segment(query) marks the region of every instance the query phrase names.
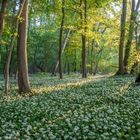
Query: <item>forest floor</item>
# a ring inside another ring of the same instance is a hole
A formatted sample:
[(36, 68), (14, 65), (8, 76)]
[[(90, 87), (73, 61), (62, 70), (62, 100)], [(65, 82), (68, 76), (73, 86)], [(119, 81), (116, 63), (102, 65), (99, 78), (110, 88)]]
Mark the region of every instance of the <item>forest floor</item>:
[[(115, 140), (119, 139), (134, 140), (140, 140), (140, 86), (134, 85), (134, 77), (132, 76), (114, 77), (109, 75), (97, 76), (93, 77), (91, 76), (87, 79), (82, 79), (81, 75), (77, 75), (65, 76), (64, 80), (59, 80), (58, 77), (51, 77), (47, 75), (34, 75), (36, 76), (31, 76), (30, 80), (32, 84), (33, 93), (29, 96), (21, 96), (17, 94), (17, 88), (15, 85), (15, 80), (12, 80), (11, 89), (10, 95), (6, 97), (2, 96), (2, 90), (0, 90), (0, 139), (4, 140), (25, 139), (37, 139), (54, 140), (58, 139), (77, 140), (75, 139), (83, 140), (87, 139), (88, 140), (92, 139), (101, 140)], [(0, 86), (2, 85), (2, 81), (0, 81)]]

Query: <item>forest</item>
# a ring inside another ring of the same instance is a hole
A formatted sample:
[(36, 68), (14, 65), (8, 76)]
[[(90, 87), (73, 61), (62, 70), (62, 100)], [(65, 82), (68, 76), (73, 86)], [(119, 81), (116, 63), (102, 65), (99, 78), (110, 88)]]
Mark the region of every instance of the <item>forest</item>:
[(140, 47), (140, 0), (0, 0), (0, 140), (140, 140)]

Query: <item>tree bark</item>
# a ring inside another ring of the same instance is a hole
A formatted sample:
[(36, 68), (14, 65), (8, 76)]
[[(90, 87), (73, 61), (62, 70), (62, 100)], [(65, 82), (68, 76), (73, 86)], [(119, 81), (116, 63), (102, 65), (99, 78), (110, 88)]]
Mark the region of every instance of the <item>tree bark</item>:
[(119, 75), (120, 74), (124, 74), (124, 66), (123, 59), (123, 55), (124, 51), (123, 53), (125, 38), (125, 31), (126, 19), (127, 5), (127, 0), (123, 0), (122, 7), (121, 23), (121, 32), (120, 36), (119, 51), (119, 68), (117, 74)]
[(134, 32), (134, 28), (135, 14), (135, 0), (132, 0), (132, 5), (131, 12), (130, 23), (128, 36), (127, 43), (125, 49), (124, 64), (124, 73), (127, 74), (128, 72), (128, 62), (130, 54), (131, 48), (133, 37)]
[(6, 96), (8, 93), (9, 87), (8, 89), (9, 85), (9, 75), (10, 71), (9, 73), (10, 69), (10, 65), (12, 54), (14, 48), (14, 44), (16, 39), (16, 36), (14, 34), (18, 32), (19, 18), (21, 15), (21, 11), (22, 13), (23, 7), (24, 5), (26, 0), (24, 0), (22, 3), (21, 7), (18, 14), (17, 14), (16, 18), (15, 31), (13, 32), (13, 36), (12, 36), (10, 45), (8, 46), (10, 46), (9, 49), (9, 50), (6, 62), (4, 74), (5, 76), (5, 92)]
[(87, 22), (87, 2), (88, 1), (84, 0), (84, 3), (83, 2), (82, 0), (80, 2), (81, 7), (82, 8), (82, 5), (84, 4), (84, 14), (82, 11), (82, 9), (81, 9), (81, 21), (82, 19), (81, 23), (83, 30), (84, 30), (82, 34), (82, 78), (87, 78), (87, 74), (86, 61), (86, 38), (87, 26), (86, 28)]
[(90, 63), (91, 67), (90, 65), (91, 69), (90, 67), (90, 73), (93, 74), (93, 50), (94, 40), (92, 40), (91, 49), (90, 56), (91, 58)]
[[(28, 24), (28, 0), (26, 0), (24, 6), (23, 5), (23, 10), (21, 14), (21, 18), (24, 19), (23, 21), (19, 23), (19, 28), (18, 32), (19, 36), (18, 39), (17, 48), (18, 64), (18, 81), (19, 93), (26, 93), (31, 91), (30, 88), (28, 74), (28, 69), (27, 52), (27, 40)], [(21, 0), (21, 5), (23, 1), (24, 0)]]
[(4, 25), (4, 18), (6, 6), (8, 1), (6, 0), (2, 0), (2, 2), (0, 14), (0, 36), (1, 36), (3, 31)]
[[(136, 78), (135, 82), (138, 83), (140, 83), (140, 72)], [(139, 36), (138, 43), (137, 42), (138, 47), (137, 45), (138, 49), (140, 46), (140, 34)], [(139, 0), (136, 7), (136, 10), (139, 9), (140, 1), (140, 0)]]
[[(62, 55), (67, 45), (68, 41), (71, 31), (69, 28), (65, 38), (63, 42), (62, 49), (62, 54), (60, 55)], [(56, 72), (58, 68), (59, 64), (59, 55), (58, 57), (55, 64), (54, 69), (52, 73), (52, 75), (56, 75)]]
[[(139, 28), (139, 22), (138, 24), (136, 17), (137, 19), (138, 12), (140, 5), (140, 0), (138, 0), (136, 7), (135, 14), (135, 25), (136, 23), (135, 28), (135, 36), (136, 48), (136, 52), (139, 52), (140, 48), (140, 39), (139, 30), (138, 32)], [(137, 71), (138, 67), (138, 61), (137, 58), (132, 66), (130, 73), (133, 74)]]
[(96, 57), (98, 58), (96, 62), (95, 63), (95, 67), (93, 73), (93, 75), (96, 75), (98, 71), (98, 67), (99, 65), (100, 59), (102, 55), (103, 48), (101, 48), (98, 53)]
[(65, 61), (64, 70), (64, 75), (66, 73), (67, 63)]
[(135, 83), (136, 83), (140, 84), (140, 73), (139, 73), (136, 78)]
[(74, 54), (74, 71), (76, 74), (77, 70), (77, 51), (75, 47)]
[[(136, 31), (136, 52), (139, 52), (140, 49), (140, 35), (138, 35), (137, 31)], [(129, 73), (134, 74), (137, 70), (138, 69), (138, 60), (136, 59), (133, 65), (132, 65), (131, 72)], [(137, 29), (136, 29), (137, 30)]]
[(70, 74), (70, 65), (69, 61), (67, 65), (68, 69), (67, 67), (68, 73), (69, 76)]
[(62, 67), (62, 48), (63, 34), (64, 25), (65, 13), (65, 6), (64, 8), (65, 4), (65, 0), (62, 0), (62, 17), (60, 31), (59, 44), (59, 78), (62, 79), (63, 78)]

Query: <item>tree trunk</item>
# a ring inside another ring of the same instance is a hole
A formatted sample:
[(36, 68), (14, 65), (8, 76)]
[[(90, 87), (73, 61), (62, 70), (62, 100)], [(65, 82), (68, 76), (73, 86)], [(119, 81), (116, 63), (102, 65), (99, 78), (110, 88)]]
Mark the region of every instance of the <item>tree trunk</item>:
[(93, 75), (96, 75), (97, 74), (98, 66), (98, 62), (95, 66), (93, 73)]
[(70, 75), (70, 66), (69, 61), (67, 65), (68, 69), (68, 75)]
[(21, 11), (22, 13), (23, 7), (24, 5), (26, 0), (24, 0), (22, 3), (22, 5), (19, 11), (19, 12), (16, 17), (15, 31), (13, 33), (13, 37), (12, 35), (10, 46), (9, 44), (10, 48), (9, 46), (9, 51), (6, 62), (4, 74), (5, 76), (5, 92), (6, 96), (8, 93), (9, 81), (10, 65), (12, 54), (14, 48), (14, 44), (16, 39), (16, 35), (15, 37), (14, 33), (17, 33), (18, 29), (19, 22), (19, 18), (17, 18), (21, 16)]
[[(135, 40), (136, 44), (136, 52), (139, 52), (140, 48), (140, 41), (139, 28), (139, 24), (136, 20), (136, 18), (138, 14), (138, 10), (140, 6), (140, 0), (137, 2), (135, 13), (135, 24), (136, 22), (135, 31), (135, 38), (136, 42)], [(130, 73), (133, 74), (137, 71), (138, 67), (138, 61), (137, 58), (132, 66)]]
[[(83, 34), (82, 32), (82, 78), (87, 78), (87, 74), (86, 61), (86, 38), (87, 26), (86, 28), (87, 22), (87, 2), (88, 1), (84, 0), (84, 13), (83, 13), (81, 8), (81, 12), (81, 21), (82, 19), (81, 24), (84, 29), (83, 28), (84, 32)], [(81, 0), (80, 3), (81, 1), (81, 7), (83, 5), (83, 1)], [(82, 21), (84, 20), (84, 22)], [(84, 19), (83, 18), (84, 16)]]
[[(140, 73), (139, 73), (135, 81), (136, 83), (140, 83)], [(139, 37), (137, 44), (137, 49), (139, 49), (140, 45), (140, 34)], [(138, 0), (137, 6), (136, 7), (136, 11), (138, 11), (140, 4), (140, 0)]]
[[(71, 31), (69, 28), (68, 31), (64, 40), (62, 47), (62, 55), (64, 51), (68, 42), (68, 41)], [(56, 72), (58, 68), (59, 64), (59, 56), (57, 60), (58, 61), (56, 61), (54, 69), (52, 73), (52, 75), (56, 75)]]
[(120, 37), (119, 52), (119, 68), (117, 74), (124, 74), (124, 66), (123, 59), (123, 55), (124, 51), (123, 53), (125, 38), (125, 29), (126, 19), (127, 5), (127, 0), (123, 0), (122, 8), (121, 23), (121, 32)]
[(93, 74), (93, 50), (94, 40), (92, 40), (91, 51), (90, 55), (91, 59), (90, 61), (91, 65), (90, 68), (91, 66), (90, 73), (91, 74)]
[(74, 71), (76, 74), (77, 70), (77, 51), (75, 46), (74, 55)]
[(7, 0), (2, 0), (1, 8), (0, 15), (0, 36), (1, 36), (3, 31), (4, 25), (4, 19), (5, 11), (7, 3)]
[(128, 62), (130, 54), (132, 41), (133, 39), (134, 27), (134, 23), (135, 19), (134, 21), (135, 17), (135, 0), (132, 0), (132, 5), (131, 12), (130, 23), (128, 36), (127, 43), (125, 49), (124, 64), (124, 73), (127, 74), (128, 72)]
[(65, 4), (65, 0), (62, 0), (62, 17), (60, 31), (59, 44), (59, 78), (62, 79), (63, 78), (62, 67), (62, 48), (63, 34), (64, 25), (65, 13), (65, 6), (64, 8)]
[(137, 73), (138, 61), (134, 62), (134, 63), (131, 68), (130, 74), (135, 74), (136, 71)]
[(86, 39), (84, 35), (82, 35), (82, 78), (86, 78), (87, 76), (86, 63)]
[(4, 71), (5, 75), (5, 94), (7, 95), (8, 94), (9, 80), (10, 66), (11, 59), (14, 46), (15, 37), (13, 38), (12, 39), (10, 44), (10, 48), (8, 56), (5, 67), (5, 73)]
[(102, 55), (103, 48), (101, 48), (98, 53), (96, 57), (98, 58), (95, 64), (95, 69), (94, 67), (93, 75), (96, 75), (97, 71), (98, 73), (98, 68), (100, 60), (100, 59)]
[[(25, 93), (30, 92), (30, 88), (28, 76), (28, 69), (27, 52), (27, 40), (28, 24), (28, 0), (26, 0), (25, 4), (24, 5), (23, 10), (21, 14), (21, 18), (25, 19), (23, 21), (19, 23), (19, 28), (18, 32), (19, 36), (17, 46), (18, 63), (18, 81), (19, 93)], [(21, 0), (21, 5), (23, 1), (24, 0)]]
[[(90, 40), (88, 39), (87, 43), (88, 41), (87, 46), (87, 63), (89, 66), (90, 62), (89, 64), (90, 54)], [(90, 73), (90, 67), (87, 67), (87, 74)]]
[(139, 83), (140, 85), (140, 72), (136, 78), (135, 83)]
[[(136, 52), (139, 53), (140, 47), (140, 34), (138, 38), (138, 34), (136, 32)], [(130, 73), (133, 74), (137, 71), (138, 67), (138, 61), (137, 58), (132, 66), (131, 71)]]
[(66, 73), (67, 63), (65, 61), (64, 70), (64, 75)]

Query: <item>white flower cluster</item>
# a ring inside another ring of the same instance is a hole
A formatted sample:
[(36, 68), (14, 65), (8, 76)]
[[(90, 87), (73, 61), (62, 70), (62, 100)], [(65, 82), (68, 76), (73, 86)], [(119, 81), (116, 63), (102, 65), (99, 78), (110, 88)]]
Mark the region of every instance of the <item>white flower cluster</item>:
[(79, 78), (70, 77), (65, 79), (60, 82), (57, 78), (43, 78), (38, 79), (36, 78), (31, 78), (33, 85), (34, 91), (39, 94), (29, 97), (17, 97), (15, 93), (9, 97), (5, 98), (0, 97), (0, 140), (8, 140), (21, 139), (30, 140), (34, 139), (43, 140), (62, 140), (60, 139), (69, 140), (82, 140), (80, 139), (87, 140), (93, 139), (100, 140), (125, 140), (123, 139), (140, 140), (140, 87), (131, 85), (131, 83), (134, 79), (131, 77), (117, 77), (107, 78), (99, 81), (95, 81), (90, 78), (84, 81)]

